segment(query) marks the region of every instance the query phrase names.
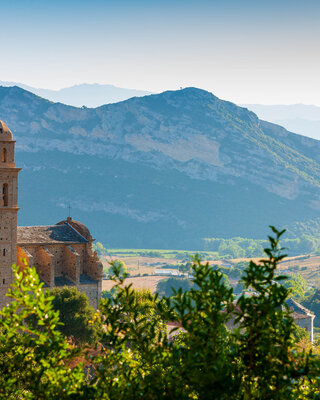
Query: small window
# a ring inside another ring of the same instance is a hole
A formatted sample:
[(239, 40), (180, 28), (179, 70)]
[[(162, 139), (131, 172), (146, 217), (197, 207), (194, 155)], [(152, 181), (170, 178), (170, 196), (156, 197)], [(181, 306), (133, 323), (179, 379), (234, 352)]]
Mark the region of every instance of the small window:
[(3, 185), (2, 193), (3, 191), (2, 206), (4, 207), (8, 206), (8, 185), (9, 184), (5, 183)]
[(4, 162), (2, 163), (7, 162), (7, 150), (6, 148), (2, 148), (2, 152), (1, 161)]
[(3, 279), (3, 284), (5, 284), (5, 279)]
[(7, 255), (6, 254), (6, 249), (3, 249), (3, 256)]

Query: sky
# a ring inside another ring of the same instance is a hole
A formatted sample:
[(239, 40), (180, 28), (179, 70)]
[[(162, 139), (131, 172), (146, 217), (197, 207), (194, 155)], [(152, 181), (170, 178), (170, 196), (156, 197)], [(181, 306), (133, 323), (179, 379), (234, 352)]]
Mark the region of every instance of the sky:
[(159, 92), (182, 87), (193, 86), (208, 90), (220, 97), (237, 103), (284, 104), (302, 103), (320, 105), (320, 43), (320, 0), (314, 0), (151, 0), (54, 0), (0, 0), (1, 23), (0, 28), (0, 81), (14, 81), (37, 87), (56, 89), (82, 83), (112, 84), (121, 87)]

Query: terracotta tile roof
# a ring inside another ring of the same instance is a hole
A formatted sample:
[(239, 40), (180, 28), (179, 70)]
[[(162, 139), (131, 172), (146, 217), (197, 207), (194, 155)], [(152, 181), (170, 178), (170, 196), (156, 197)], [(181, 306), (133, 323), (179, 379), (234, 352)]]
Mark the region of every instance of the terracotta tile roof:
[(286, 300), (286, 303), (292, 313), (292, 317), (295, 319), (302, 319), (312, 317), (313, 319), (314, 315), (310, 310), (309, 310), (294, 300), (290, 298)]
[(77, 233), (76, 230), (71, 228), (67, 223), (62, 225), (38, 226), (21, 226), (17, 228), (17, 241), (18, 245), (44, 244), (48, 244), (71, 243), (86, 243), (87, 241), (82, 235)]

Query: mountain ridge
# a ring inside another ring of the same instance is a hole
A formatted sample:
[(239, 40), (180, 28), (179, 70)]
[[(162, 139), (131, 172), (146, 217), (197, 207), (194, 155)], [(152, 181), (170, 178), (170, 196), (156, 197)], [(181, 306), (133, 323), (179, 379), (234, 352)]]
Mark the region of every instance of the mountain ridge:
[(71, 204), (75, 217), (88, 225), (99, 240), (112, 247), (195, 247), (202, 237), (264, 237), (267, 224), (284, 225), (316, 217), (320, 206), (320, 142), (287, 131), (283, 128), (261, 120), (252, 112), (197, 88), (191, 88), (134, 98), (92, 109), (77, 108), (44, 100), (20, 88), (0, 88), (0, 116), (12, 130), (17, 142), (17, 165), (22, 166), (21, 181), (21, 224), (49, 224), (48, 215), (56, 215), (58, 220), (64, 217), (67, 206)]

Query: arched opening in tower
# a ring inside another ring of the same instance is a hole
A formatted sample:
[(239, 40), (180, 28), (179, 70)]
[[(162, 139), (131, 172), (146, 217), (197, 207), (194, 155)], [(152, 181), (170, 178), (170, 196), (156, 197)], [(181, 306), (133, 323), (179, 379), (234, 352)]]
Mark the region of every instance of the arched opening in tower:
[(2, 206), (4, 207), (8, 206), (8, 185), (9, 184), (5, 183), (3, 185), (3, 191), (2, 189), (3, 194), (2, 201)]
[(2, 148), (2, 151), (1, 162), (7, 162), (7, 150), (6, 148)]

